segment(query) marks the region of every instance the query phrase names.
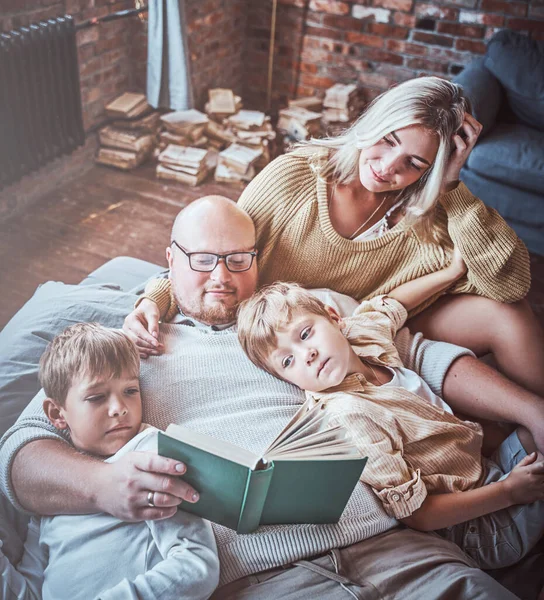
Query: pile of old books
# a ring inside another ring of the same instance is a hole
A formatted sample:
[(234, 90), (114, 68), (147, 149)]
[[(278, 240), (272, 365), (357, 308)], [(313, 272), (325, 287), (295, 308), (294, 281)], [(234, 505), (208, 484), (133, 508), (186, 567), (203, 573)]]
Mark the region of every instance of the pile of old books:
[(302, 106), (292, 105), (288, 108), (280, 110), (277, 127), (282, 133), (293, 141), (307, 140), (311, 137), (317, 137), (321, 132), (321, 122), (322, 116), (321, 112), (315, 112)]
[(100, 147), (95, 162), (124, 169), (131, 169), (137, 167), (150, 156), (156, 144), (157, 134), (159, 126), (159, 113), (152, 110), (143, 94), (125, 93), (106, 106), (106, 114), (115, 119), (111, 124), (99, 130)]
[(165, 129), (160, 133), (159, 146), (161, 151), (171, 144), (201, 148), (207, 147), (208, 139), (205, 134), (209, 119), (205, 114), (195, 109), (171, 112), (160, 117), (161, 122)]
[(244, 184), (252, 180), (255, 175), (258, 162), (262, 156), (262, 151), (235, 143), (223, 151), (219, 153), (217, 165), (215, 172), (215, 180), (224, 183), (229, 183)]
[(157, 178), (176, 181), (193, 186), (200, 184), (206, 177), (213, 167), (210, 154), (206, 149), (169, 144), (159, 155), (156, 172)]
[(361, 112), (363, 105), (361, 90), (356, 84), (336, 84), (327, 90), (323, 102), (323, 119), (325, 124), (343, 124), (347, 126), (357, 118)]
[(261, 153), (259, 160), (255, 164), (256, 170), (260, 170), (270, 162), (273, 152), (272, 146), (276, 137), (276, 132), (271, 124), (270, 117), (259, 111), (251, 110), (241, 110), (227, 119), (228, 130), (233, 134), (235, 143)]

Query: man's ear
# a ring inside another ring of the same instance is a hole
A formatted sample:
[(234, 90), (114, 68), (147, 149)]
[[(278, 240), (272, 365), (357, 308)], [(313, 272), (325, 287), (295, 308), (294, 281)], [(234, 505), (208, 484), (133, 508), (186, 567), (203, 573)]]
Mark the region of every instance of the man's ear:
[(173, 253), (171, 247), (167, 247), (166, 250), (166, 257), (170, 271), (172, 268)]
[(336, 323), (341, 327), (343, 327), (344, 323), (343, 319), (342, 318), (336, 309), (328, 305), (325, 306), (325, 307), (332, 321)]
[(68, 424), (64, 417), (62, 409), (56, 404), (54, 400), (50, 398), (46, 398), (43, 403), (43, 409), (47, 417), (54, 426), (58, 429), (68, 429)]

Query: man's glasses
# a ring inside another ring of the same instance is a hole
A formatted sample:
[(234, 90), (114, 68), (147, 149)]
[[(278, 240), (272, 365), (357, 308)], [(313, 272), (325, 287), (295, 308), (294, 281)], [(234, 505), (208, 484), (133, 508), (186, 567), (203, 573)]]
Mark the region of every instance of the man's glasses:
[(174, 240), (170, 243), (176, 246), (188, 257), (190, 268), (195, 271), (202, 272), (210, 272), (215, 269), (220, 259), (224, 259), (227, 269), (232, 272), (243, 272), (250, 269), (257, 254), (257, 251), (245, 252), (238, 252), (226, 254), (219, 254), (203, 252), (188, 252)]

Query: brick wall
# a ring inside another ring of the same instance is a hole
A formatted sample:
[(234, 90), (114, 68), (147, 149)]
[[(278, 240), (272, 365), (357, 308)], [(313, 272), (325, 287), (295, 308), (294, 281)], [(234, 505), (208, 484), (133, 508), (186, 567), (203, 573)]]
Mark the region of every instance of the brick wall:
[(231, 87), (237, 94), (242, 94), (246, 77), (245, 64), (247, 60), (245, 53), (245, 34), (247, 15), (247, 4), (252, 0), (186, 0), (186, 13), (189, 49), (191, 60), (191, 72), (196, 106), (201, 109), (207, 99), (207, 90), (212, 87)]
[[(145, 60), (141, 66), (131, 56), (131, 42), (135, 34), (144, 27), (135, 16), (82, 30), (77, 33), (77, 39), (84, 124), (86, 131), (104, 118), (104, 107), (113, 97), (131, 88), (135, 84), (137, 71), (145, 68)], [(38, 20), (69, 14), (74, 17), (76, 24), (94, 17), (101, 17), (117, 11), (135, 7), (132, 0), (3, 0), (0, 18), (0, 29), (5, 31), (27, 25)]]
[[(277, 105), (293, 94), (304, 95), (322, 91), (334, 83), (357, 81), (365, 88), (368, 100), (393, 84), (423, 74), (433, 74), (451, 78), (476, 56), (485, 53), (485, 42), (499, 29), (506, 28), (526, 33), (535, 39), (544, 40), (544, 0), (346, 0), (279, 0), (278, 7), (274, 80), (274, 97)], [(250, 2), (247, 39), (251, 82), (257, 81), (255, 88), (246, 90), (255, 103), (264, 103), (266, 82), (266, 60), (270, 30), (270, 2)]]

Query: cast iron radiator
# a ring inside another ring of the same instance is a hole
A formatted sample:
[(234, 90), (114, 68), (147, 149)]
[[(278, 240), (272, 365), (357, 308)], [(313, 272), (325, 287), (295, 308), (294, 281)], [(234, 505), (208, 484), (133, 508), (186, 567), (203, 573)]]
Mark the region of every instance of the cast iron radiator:
[(0, 34), (0, 189), (62, 155), (70, 153), (85, 142), (82, 115), (75, 26), (72, 17), (66, 16), (41, 22), (9, 32)]

